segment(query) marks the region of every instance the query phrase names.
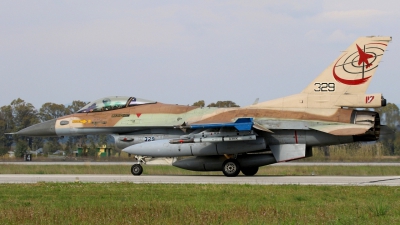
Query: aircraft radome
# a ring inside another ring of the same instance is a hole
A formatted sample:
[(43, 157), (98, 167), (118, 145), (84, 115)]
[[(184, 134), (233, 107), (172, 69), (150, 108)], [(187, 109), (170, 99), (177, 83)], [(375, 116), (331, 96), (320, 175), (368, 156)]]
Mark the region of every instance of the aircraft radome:
[(60, 136), (98, 134), (110, 134), (114, 136), (116, 144), (122, 151), (138, 156), (138, 162), (131, 167), (132, 175), (140, 175), (142, 170), (143, 157), (173, 157), (192, 156), (172, 163), (175, 167), (196, 171), (221, 171), (227, 176), (236, 176), (241, 172), (245, 175), (251, 176), (256, 174), (259, 167), (279, 162), (283, 162), (312, 156), (312, 147), (341, 144), (362, 141), (374, 141), (379, 139), (381, 127), (379, 113), (371, 111), (358, 110), (354, 108), (378, 108), (386, 105), (386, 101), (380, 93), (366, 94), (367, 89), (383, 56), (391, 37), (372, 36), (359, 38), (299, 94), (239, 108), (221, 108), (188, 106), (162, 103), (134, 97), (111, 96), (91, 102), (75, 114), (65, 116), (28, 127), (15, 134), (26, 136)]

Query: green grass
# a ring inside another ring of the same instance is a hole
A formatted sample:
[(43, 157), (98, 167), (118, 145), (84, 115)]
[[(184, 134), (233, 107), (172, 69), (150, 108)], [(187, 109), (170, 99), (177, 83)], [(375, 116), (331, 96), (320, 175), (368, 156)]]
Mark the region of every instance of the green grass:
[(36, 184), (0, 184), (0, 224), (267, 224), (400, 224), (400, 192), (398, 187), (318, 186), (301, 186), (295, 185), (273, 186), (245, 185), (234, 185), (154, 184), (108, 183), (103, 184), (85, 183), (40, 183)]
[[(349, 176), (379, 176), (400, 175), (400, 167), (392, 166), (266, 166), (261, 167), (257, 175), (321, 175), (332, 176), (336, 175)], [(4, 164), (0, 166), (0, 174), (130, 174), (130, 165), (45, 165), (24, 165)], [(223, 172), (197, 172), (180, 169), (172, 166), (164, 166), (144, 165), (144, 174), (157, 175), (221, 175)]]

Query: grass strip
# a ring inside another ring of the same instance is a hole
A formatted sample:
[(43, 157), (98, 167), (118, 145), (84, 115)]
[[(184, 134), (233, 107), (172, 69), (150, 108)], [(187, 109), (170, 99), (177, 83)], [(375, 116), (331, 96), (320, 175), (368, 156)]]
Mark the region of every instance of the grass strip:
[(186, 184), (148, 184), (114, 183), (97, 184), (93, 183), (39, 183), (35, 184), (0, 184), (0, 224), (7, 224), (227, 224), (377, 224), (400, 224), (400, 192), (397, 187), (372, 187), (312, 186), (287, 185), (275, 186), (241, 185), (218, 185), (206, 184), (202, 185)]

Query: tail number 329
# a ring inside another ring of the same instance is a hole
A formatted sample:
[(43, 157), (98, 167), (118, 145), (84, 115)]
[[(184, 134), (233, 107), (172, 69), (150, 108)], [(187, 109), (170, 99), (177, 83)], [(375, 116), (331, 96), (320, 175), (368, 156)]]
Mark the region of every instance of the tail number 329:
[(335, 90), (335, 83), (321, 83), (317, 82), (313, 84), (315, 85), (315, 87), (314, 91), (317, 92), (334, 92)]

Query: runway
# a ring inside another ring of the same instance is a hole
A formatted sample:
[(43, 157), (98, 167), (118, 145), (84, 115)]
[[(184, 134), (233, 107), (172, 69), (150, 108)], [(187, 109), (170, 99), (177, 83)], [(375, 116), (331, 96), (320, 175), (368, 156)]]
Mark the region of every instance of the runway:
[[(385, 186), (400, 186), (400, 176), (257, 176), (249, 177), (241, 176), (230, 178), (224, 176), (214, 175), (175, 176), (169, 175), (144, 175), (140, 176), (124, 175), (92, 175), (72, 174), (68, 175), (62, 174), (57, 175), (37, 174), (0, 174), (0, 183), (26, 183), (49, 182), (91, 182), (98, 183), (113, 182), (146, 183), (157, 184), (155, 183), (168, 184), (240, 184), (263, 185), (337, 185), (360, 186), (378, 185)], [(269, 166), (396, 166), (400, 166), (400, 163), (329, 163), (307, 162), (290, 162), (286, 163), (278, 163)], [(21, 162), (0, 162), (0, 164), (29, 165), (101, 165), (105, 166), (110, 165), (132, 165), (134, 162), (41, 162)]]
[(6, 174), (4, 175), (0, 175), (0, 183), (27, 183), (50, 182), (85, 182), (102, 183), (123, 182), (143, 184), (233, 184), (268, 185), (330, 185), (353, 186), (400, 186), (400, 176), (261, 176), (245, 177), (247, 176), (229, 177), (212, 175), (208, 176), (174, 176), (144, 175), (140, 176), (124, 175), (38, 175), (16, 174)]
[[(400, 166), (400, 163), (396, 162), (284, 162), (282, 163), (276, 163), (267, 166)], [(52, 161), (47, 162), (33, 161), (28, 162), (24, 161), (0, 161), (0, 165), (8, 164), (13, 165), (72, 165), (70, 166), (77, 165), (75, 166), (82, 165), (102, 165), (106, 166), (109, 165), (132, 165), (136, 162), (133, 161), (129, 162), (98, 162), (88, 161), (74, 162), (58, 161), (50, 162)], [(147, 165), (157, 165), (159, 164), (153, 163), (147, 163)], [(164, 166), (169, 164), (163, 163)]]

